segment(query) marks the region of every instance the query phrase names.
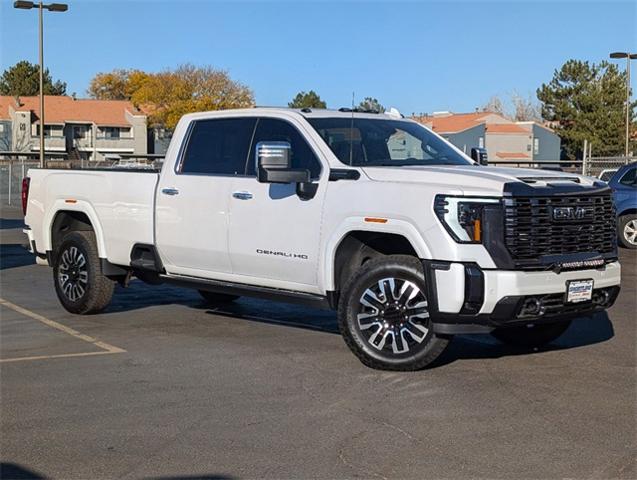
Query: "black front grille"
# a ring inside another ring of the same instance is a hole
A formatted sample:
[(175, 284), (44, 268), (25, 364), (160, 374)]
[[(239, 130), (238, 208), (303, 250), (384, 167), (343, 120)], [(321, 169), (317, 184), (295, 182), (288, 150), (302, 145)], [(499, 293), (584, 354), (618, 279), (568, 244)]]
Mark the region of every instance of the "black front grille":
[(527, 197), (510, 197), (504, 199), (504, 227), (505, 245), (517, 268), (532, 268), (543, 262), (541, 257), (586, 253), (596, 253), (607, 259), (616, 255), (616, 221), (614, 204), (610, 193), (600, 195), (574, 196)]

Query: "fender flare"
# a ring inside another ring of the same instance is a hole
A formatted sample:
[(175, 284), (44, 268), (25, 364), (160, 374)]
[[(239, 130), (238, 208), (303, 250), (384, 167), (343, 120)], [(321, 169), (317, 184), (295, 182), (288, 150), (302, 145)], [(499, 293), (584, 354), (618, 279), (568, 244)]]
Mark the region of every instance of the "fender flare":
[(385, 223), (370, 223), (365, 221), (365, 217), (348, 217), (343, 221), (331, 235), (326, 243), (325, 252), (320, 266), (323, 283), (323, 290), (327, 291), (331, 291), (335, 290), (335, 274), (334, 269), (337, 250), (345, 237), (350, 233), (354, 231), (364, 231), (395, 234), (403, 236), (413, 247), (419, 258), (424, 259), (431, 259), (431, 250), (420, 233), (413, 224), (404, 220), (390, 219)]
[(44, 245), (47, 252), (52, 250), (52, 228), (57, 214), (63, 211), (71, 211), (84, 213), (89, 218), (95, 234), (99, 258), (107, 258), (107, 251), (104, 239), (103, 229), (96, 211), (91, 204), (83, 200), (78, 200), (74, 203), (68, 203), (63, 199), (57, 199), (53, 204), (44, 217), (43, 224), (45, 227), (43, 234)]

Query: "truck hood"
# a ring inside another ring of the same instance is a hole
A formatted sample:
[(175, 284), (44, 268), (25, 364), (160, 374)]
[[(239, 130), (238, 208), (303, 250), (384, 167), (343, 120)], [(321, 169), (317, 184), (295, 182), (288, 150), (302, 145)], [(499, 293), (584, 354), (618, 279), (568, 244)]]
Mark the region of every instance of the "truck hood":
[(414, 166), (392, 167), (367, 167), (363, 168), (366, 175), (373, 181), (378, 181), (408, 183), (419, 183), (438, 186), (470, 195), (502, 195), (505, 184), (516, 183), (536, 187), (545, 187), (555, 185), (571, 185), (575, 187), (603, 187), (602, 183), (584, 176), (556, 171), (533, 169), (489, 167), (469, 165), (465, 166)]

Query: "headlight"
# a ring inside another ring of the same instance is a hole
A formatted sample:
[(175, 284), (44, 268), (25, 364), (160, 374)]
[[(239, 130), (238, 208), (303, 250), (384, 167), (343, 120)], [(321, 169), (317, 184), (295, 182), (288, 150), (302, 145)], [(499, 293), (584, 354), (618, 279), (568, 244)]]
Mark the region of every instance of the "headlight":
[(439, 219), (457, 243), (481, 243), (483, 235), (483, 210), (487, 205), (500, 203), (500, 199), (489, 198), (455, 197), (438, 195), (435, 199), (434, 210)]

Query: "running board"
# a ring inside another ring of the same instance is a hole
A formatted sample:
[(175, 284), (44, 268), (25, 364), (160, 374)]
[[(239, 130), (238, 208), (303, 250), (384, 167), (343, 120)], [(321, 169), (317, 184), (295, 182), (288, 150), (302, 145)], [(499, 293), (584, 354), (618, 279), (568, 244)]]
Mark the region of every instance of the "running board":
[(258, 286), (188, 276), (160, 274), (159, 278), (164, 281), (182, 287), (240, 296), (244, 296), (260, 298), (288, 303), (298, 304), (321, 309), (334, 309), (336, 304), (334, 292), (329, 292), (326, 296), (302, 292)]

